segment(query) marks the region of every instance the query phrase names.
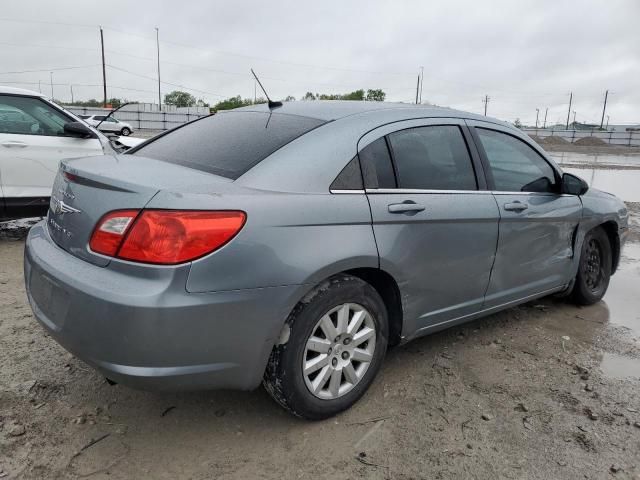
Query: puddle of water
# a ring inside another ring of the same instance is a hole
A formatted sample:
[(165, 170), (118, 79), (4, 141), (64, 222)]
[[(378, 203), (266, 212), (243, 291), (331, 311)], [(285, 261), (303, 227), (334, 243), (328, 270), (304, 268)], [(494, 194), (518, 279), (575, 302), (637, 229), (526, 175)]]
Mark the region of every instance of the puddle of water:
[(607, 306), (609, 313), (609, 321), (613, 324), (628, 328), (636, 335), (640, 335), (640, 243), (627, 243), (623, 248), (621, 261), (618, 269), (612, 277), (606, 294), (603, 299)]
[(615, 166), (619, 165), (626, 166), (635, 166), (640, 168), (640, 155), (626, 155), (604, 154), (589, 154), (570, 152), (548, 152), (551, 157), (559, 164), (579, 164), (592, 165)]
[(584, 179), (591, 186), (600, 190), (614, 194), (624, 201), (633, 202), (640, 202), (640, 188), (637, 187), (640, 185), (640, 170), (625, 170), (605, 169), (583, 168), (563, 168), (563, 171), (576, 175)]
[(640, 379), (640, 360), (609, 353), (604, 353), (604, 355), (600, 367), (604, 375), (610, 378), (621, 379), (635, 378)]

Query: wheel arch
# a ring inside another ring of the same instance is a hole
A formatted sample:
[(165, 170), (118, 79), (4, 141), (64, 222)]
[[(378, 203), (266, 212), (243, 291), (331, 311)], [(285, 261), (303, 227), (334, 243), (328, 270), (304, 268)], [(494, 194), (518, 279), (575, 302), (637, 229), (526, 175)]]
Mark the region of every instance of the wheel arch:
[(394, 277), (382, 269), (371, 267), (355, 267), (335, 271), (319, 280), (315, 280), (309, 284), (297, 294), (298, 299), (294, 304), (283, 323), (281, 330), (275, 342), (274, 346), (288, 342), (290, 324), (288, 320), (293, 312), (300, 302), (308, 301), (315, 291), (331, 278), (341, 275), (350, 275), (359, 278), (373, 287), (381, 297), (387, 309), (389, 324), (389, 345), (394, 346), (401, 343), (404, 317), (399, 287)]
[(389, 323), (389, 345), (392, 346), (398, 345), (402, 339), (403, 317), (403, 311), (400, 291), (398, 285), (393, 276), (381, 269), (377, 268), (356, 268), (342, 272), (346, 274), (352, 275), (361, 279), (372, 286), (378, 293), (381, 297), (387, 308)]
[(609, 220), (599, 225), (605, 232), (609, 240), (611, 248), (611, 257), (612, 259), (611, 274), (615, 273), (619, 264), (620, 257), (621, 251), (620, 239), (618, 231), (618, 226), (616, 222), (612, 220)]

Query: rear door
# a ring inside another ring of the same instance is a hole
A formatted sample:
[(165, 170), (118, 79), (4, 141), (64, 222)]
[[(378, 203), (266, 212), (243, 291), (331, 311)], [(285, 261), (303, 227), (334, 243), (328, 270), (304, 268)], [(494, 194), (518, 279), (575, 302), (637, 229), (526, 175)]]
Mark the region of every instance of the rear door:
[(75, 121), (39, 98), (11, 95), (0, 95), (0, 172), (4, 196), (9, 199), (38, 199), (50, 196), (53, 183), (58, 170), (59, 161), (64, 158), (103, 154), (102, 146), (97, 138), (80, 138), (67, 136), (64, 131), (64, 123)]
[(496, 248), (498, 232), (498, 212), (493, 196), (487, 191), (478, 156), (464, 123), (456, 119), (427, 119), (407, 121), (382, 127), (361, 138), (359, 152), (367, 195), (371, 206), (374, 232), (379, 252), (381, 268), (394, 276), (399, 285), (406, 321), (404, 335), (412, 336), (418, 330), (436, 326), (441, 323), (476, 312), (482, 307)]
[(500, 222), (498, 248), (486, 300), (487, 307), (503, 304), (554, 289), (569, 282), (570, 267), (573, 256), (573, 240), (582, 212), (582, 204), (577, 196), (560, 194), (560, 174), (552, 164), (530, 143), (507, 128), (488, 123), (475, 121), (470, 124), (483, 161), (489, 186), (492, 190), (500, 212)]

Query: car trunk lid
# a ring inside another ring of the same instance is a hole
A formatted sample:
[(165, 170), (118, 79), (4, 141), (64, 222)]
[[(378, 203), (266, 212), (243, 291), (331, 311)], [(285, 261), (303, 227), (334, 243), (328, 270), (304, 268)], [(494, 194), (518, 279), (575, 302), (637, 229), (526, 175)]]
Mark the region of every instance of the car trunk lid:
[(108, 212), (123, 209), (141, 209), (162, 189), (183, 189), (189, 186), (224, 184), (231, 181), (224, 178), (194, 170), (189, 168), (143, 157), (123, 155), (112, 155), (66, 160), (61, 163), (53, 188), (47, 220), (49, 233), (56, 244), (75, 256), (99, 266), (107, 266), (111, 258), (90, 251), (89, 244), (92, 232), (100, 219)]

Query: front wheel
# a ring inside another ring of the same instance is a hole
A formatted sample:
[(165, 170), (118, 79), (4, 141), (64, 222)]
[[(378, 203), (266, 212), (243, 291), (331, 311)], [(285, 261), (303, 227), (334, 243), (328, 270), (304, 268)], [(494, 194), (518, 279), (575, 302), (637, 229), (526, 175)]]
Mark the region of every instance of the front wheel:
[(597, 228), (587, 233), (584, 240), (581, 253), (580, 262), (572, 295), (574, 302), (580, 305), (590, 305), (595, 303), (602, 299), (607, 290), (610, 278), (612, 265), (612, 256), (610, 243), (606, 232), (601, 228)]
[(130, 135), (132, 133), (130, 128), (126, 127), (123, 127), (121, 131), (121, 135), (126, 136)]
[(380, 296), (372, 286), (358, 278), (347, 275), (339, 275), (331, 278), (319, 286), (297, 305), (287, 321), (287, 325), (290, 329), (288, 341), (275, 347), (269, 360), (263, 382), (266, 389), (278, 403), (295, 415), (313, 420), (330, 417), (352, 406), (367, 390), (379, 370), (386, 352), (388, 336), (387, 310)]

